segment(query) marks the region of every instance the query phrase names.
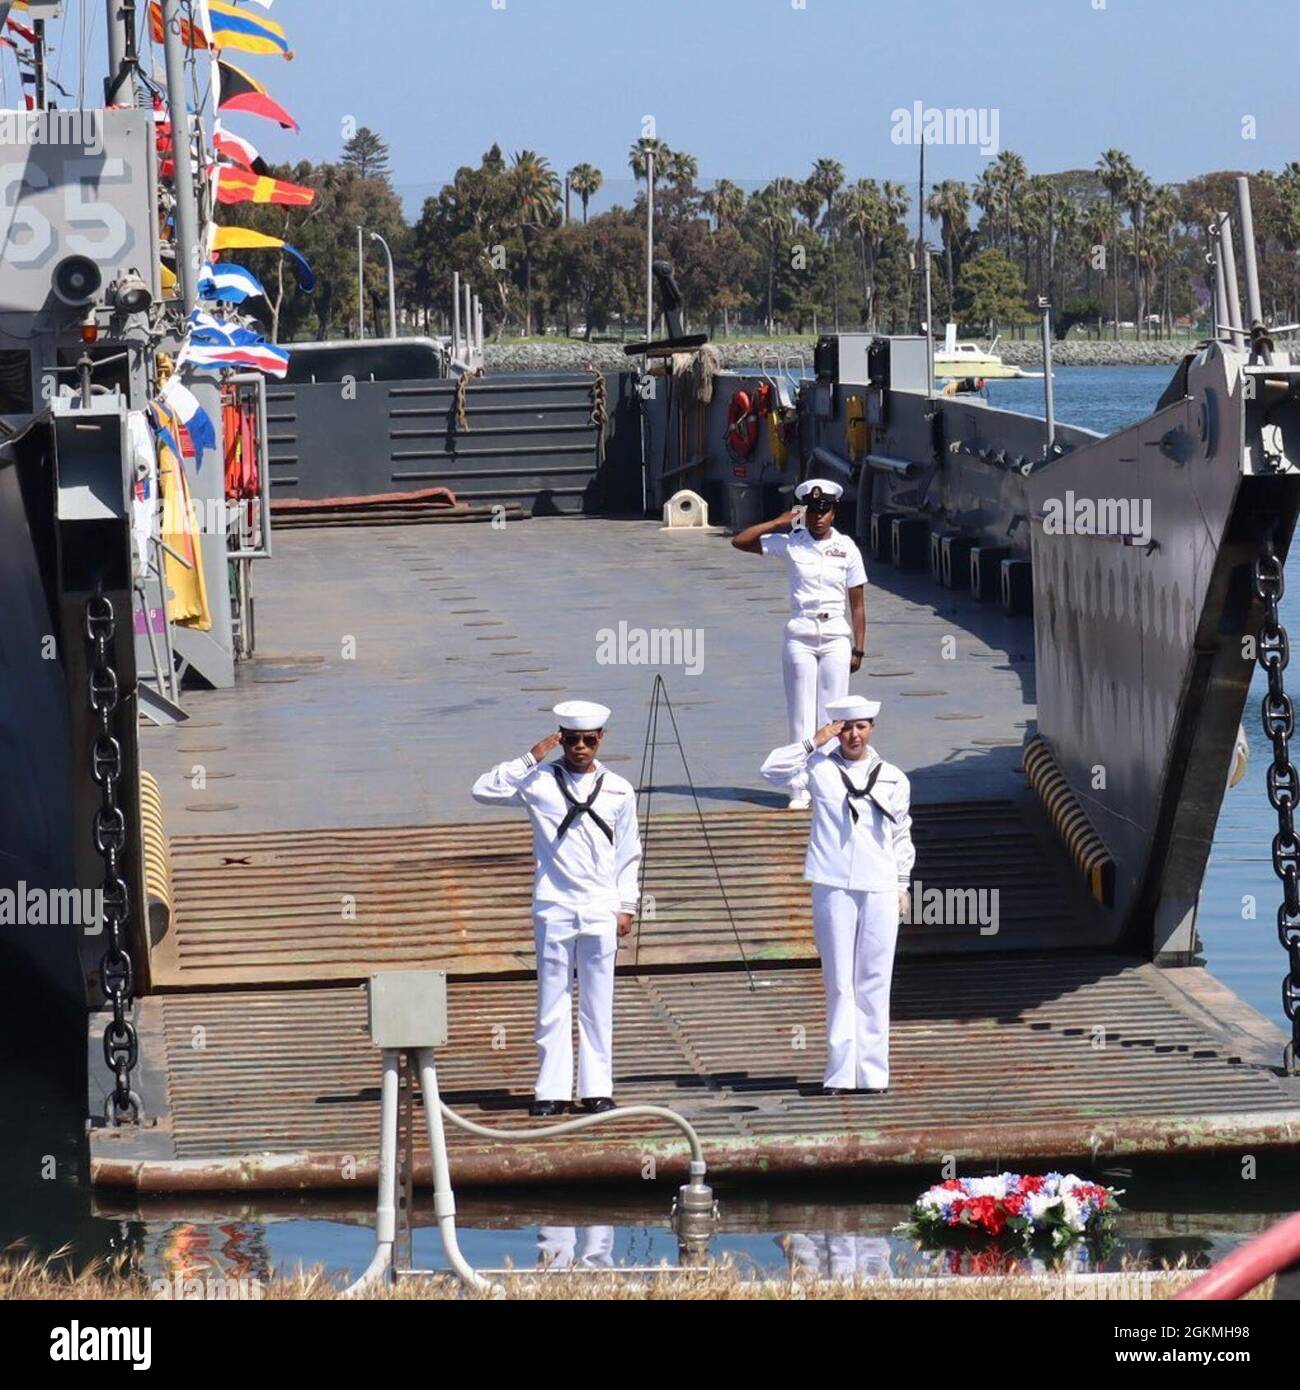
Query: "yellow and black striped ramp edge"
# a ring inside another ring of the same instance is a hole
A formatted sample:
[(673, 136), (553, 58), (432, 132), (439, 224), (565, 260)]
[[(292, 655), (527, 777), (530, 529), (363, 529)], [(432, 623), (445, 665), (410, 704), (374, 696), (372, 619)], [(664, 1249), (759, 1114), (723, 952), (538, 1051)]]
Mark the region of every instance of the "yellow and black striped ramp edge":
[(1111, 907), (1113, 899), (1114, 862), (1104, 842), (1093, 826), (1061, 771), (1047, 742), (1040, 736), (1035, 736), (1026, 746), (1023, 762), (1029, 783), (1041, 800), (1073, 861), (1087, 882), (1092, 895), (1102, 906)]

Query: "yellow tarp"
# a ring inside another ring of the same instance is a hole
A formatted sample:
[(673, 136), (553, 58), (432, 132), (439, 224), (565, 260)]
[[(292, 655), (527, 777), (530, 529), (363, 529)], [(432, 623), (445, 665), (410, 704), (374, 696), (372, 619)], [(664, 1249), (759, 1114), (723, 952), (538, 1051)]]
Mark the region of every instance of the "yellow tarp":
[[(176, 625), (209, 631), (212, 625), (203, 571), (201, 544), (182, 462), (163, 435), (159, 434), (157, 443), (160, 494), (163, 510), (161, 537), (168, 549), (164, 554), (164, 573), (168, 616)], [(179, 443), (181, 436), (181, 421), (158, 402), (154, 403), (166, 430)], [(182, 557), (187, 564), (180, 563), (170, 551)]]

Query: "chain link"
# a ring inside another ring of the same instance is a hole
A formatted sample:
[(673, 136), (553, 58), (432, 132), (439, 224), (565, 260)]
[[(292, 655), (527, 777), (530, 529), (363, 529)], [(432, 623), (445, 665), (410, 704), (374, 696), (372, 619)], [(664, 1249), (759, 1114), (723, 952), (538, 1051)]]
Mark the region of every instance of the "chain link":
[(116, 616), (111, 600), (100, 591), (87, 598), (84, 611), (85, 636), (91, 650), (88, 679), (90, 707), (97, 723), (91, 746), (91, 775), (101, 791), (101, 804), (92, 818), (92, 839), (104, 866), (101, 896), (108, 945), (101, 960), (101, 986), (112, 1008), (112, 1019), (106, 1024), (102, 1041), (104, 1059), (114, 1078), (114, 1089), (106, 1105), (106, 1114), (115, 1124), (140, 1115), (140, 1100), (131, 1087), (131, 1074), (138, 1062), (138, 1037), (129, 1016), (134, 995), (134, 965), (126, 942), (131, 900), (123, 869), (127, 838), (127, 821), (118, 801), (123, 769), (122, 745), (113, 731), (120, 700), (120, 685), (112, 660), (112, 646), (116, 633)]
[(1272, 842), (1272, 864), (1284, 891), (1277, 915), (1278, 938), (1288, 955), (1288, 972), (1282, 984), (1283, 1007), (1293, 1033), (1284, 1055), (1284, 1070), (1294, 1074), (1300, 1054), (1300, 841), (1295, 828), (1295, 813), (1300, 793), (1300, 777), (1290, 755), (1289, 742), (1295, 731), (1295, 711), (1284, 684), (1284, 673), (1289, 662), (1289, 639), (1280, 619), (1280, 603), (1286, 589), (1282, 564), (1276, 553), (1271, 531), (1265, 538), (1254, 564), (1254, 591), (1264, 606), (1264, 618), (1258, 635), (1257, 658), (1267, 677), (1268, 687), (1261, 706), (1263, 728), (1274, 752), (1266, 776), (1267, 797), (1277, 815), (1278, 831)]

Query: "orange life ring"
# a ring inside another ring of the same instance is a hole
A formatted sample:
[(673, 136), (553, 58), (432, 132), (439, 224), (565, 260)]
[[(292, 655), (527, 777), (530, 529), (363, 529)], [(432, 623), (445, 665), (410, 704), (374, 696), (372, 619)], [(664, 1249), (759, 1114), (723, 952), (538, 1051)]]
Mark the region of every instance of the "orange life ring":
[(759, 436), (758, 416), (751, 408), (751, 401), (747, 391), (737, 390), (728, 408), (726, 437), (728, 445), (733, 452), (742, 457), (748, 457), (756, 448)]

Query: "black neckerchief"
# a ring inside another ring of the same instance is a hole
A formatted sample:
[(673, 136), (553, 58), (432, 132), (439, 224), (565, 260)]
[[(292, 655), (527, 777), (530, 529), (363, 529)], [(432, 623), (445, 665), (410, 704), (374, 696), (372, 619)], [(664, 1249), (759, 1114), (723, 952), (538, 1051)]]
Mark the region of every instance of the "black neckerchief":
[(870, 800), (889, 821), (894, 822), (896, 818), (892, 811), (873, 793), (875, 785), (884, 765), (883, 759), (878, 760), (868, 774), (864, 787), (859, 789), (849, 777), (844, 760), (835, 754), (833, 758), (846, 792), (846, 806), (852, 821), (855, 825), (859, 818), (859, 811), (854, 802), (862, 799)]
[(606, 773), (600, 772), (590, 797), (584, 802), (579, 802), (565, 781), (562, 765), (556, 762), (553, 766), (558, 786), (568, 806), (567, 812), (558, 829), (555, 839), (556, 844), (562, 839), (574, 821), (584, 814), (588, 814), (612, 845), (614, 840), (613, 830), (593, 808), (601, 790)]

